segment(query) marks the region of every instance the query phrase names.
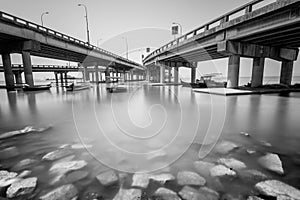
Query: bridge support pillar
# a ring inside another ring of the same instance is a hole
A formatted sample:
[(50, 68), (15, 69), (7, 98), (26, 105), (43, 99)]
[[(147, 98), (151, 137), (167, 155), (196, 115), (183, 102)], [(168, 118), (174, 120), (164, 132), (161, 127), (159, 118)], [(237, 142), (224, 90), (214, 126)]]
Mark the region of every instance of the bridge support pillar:
[(58, 86), (59, 83), (58, 78), (58, 72), (54, 72), (56, 85)]
[(280, 80), (280, 84), (289, 85), (291, 85), (292, 79), (293, 70), (293, 66), (294, 62), (292, 61), (282, 61), (281, 69)]
[(174, 68), (174, 83), (177, 84), (179, 83), (179, 68), (180, 67), (176, 66)]
[(2, 55), (2, 59), (4, 70), (5, 80), (7, 89), (10, 90), (14, 88), (14, 78), (12, 70), (11, 62), (11, 58), (9, 53), (5, 53), (3, 54)]
[(251, 87), (257, 87), (262, 85), (263, 83), (264, 66), (265, 60), (264, 58), (253, 58), (253, 63), (252, 74), (251, 83)]
[(16, 84), (22, 84), (22, 72), (21, 71), (18, 71), (14, 72), (14, 73)]
[(61, 86), (63, 87), (64, 83), (63, 85), (64, 82), (63, 81), (63, 73), (60, 73)]
[(238, 87), (239, 80), (239, 76), (240, 60), (240, 56), (238, 55), (231, 55), (230, 57), (229, 55), (228, 67), (227, 84), (227, 88), (231, 88)]
[(96, 80), (95, 80), (98, 85), (99, 82), (99, 70), (98, 65), (95, 65), (95, 76)]
[(160, 77), (159, 81), (160, 83), (164, 83), (165, 81), (165, 66), (164, 65), (160, 65)]
[(89, 73), (86, 65), (84, 68), (85, 81), (90, 81)]
[(169, 65), (168, 70), (168, 82), (171, 83), (171, 78), (172, 76), (171, 71), (171, 67)]
[(107, 67), (105, 71), (105, 82), (108, 82), (109, 80), (109, 78), (108, 78), (110, 75), (110, 71), (108, 67)]
[(191, 83), (195, 83), (196, 81), (196, 74), (197, 64), (193, 64), (192, 68), (191, 69)]
[(67, 72), (64, 72), (65, 85), (68, 85), (67, 74)]
[(26, 84), (31, 85), (29, 86), (33, 86), (34, 85), (32, 69), (32, 65), (31, 61), (30, 52), (26, 51), (22, 51), (22, 57), (24, 69), (25, 80)]

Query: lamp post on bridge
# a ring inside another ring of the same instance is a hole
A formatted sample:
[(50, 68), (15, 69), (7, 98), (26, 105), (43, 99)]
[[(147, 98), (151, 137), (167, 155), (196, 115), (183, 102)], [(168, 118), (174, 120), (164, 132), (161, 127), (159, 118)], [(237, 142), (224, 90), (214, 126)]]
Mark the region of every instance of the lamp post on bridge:
[(173, 27), (177, 27), (175, 26), (180, 27), (180, 37), (182, 34), (182, 25), (178, 23), (174, 22), (172, 24), (172, 36), (173, 34), (175, 38), (175, 34), (176, 36), (178, 33), (178, 28), (176, 33), (176, 30), (174, 33), (173, 31)]
[(89, 30), (88, 19), (88, 15), (87, 6), (84, 4), (78, 4), (78, 6), (83, 6), (85, 10), (86, 25), (87, 27), (87, 43), (90, 44)]
[(128, 41), (126, 37), (122, 37), (122, 39), (124, 39), (126, 43), (126, 57), (128, 60)]
[(49, 13), (48, 10), (47, 12), (43, 12), (41, 15), (41, 20), (42, 28), (44, 25), (43, 20), (43, 16), (46, 15), (50, 14)]

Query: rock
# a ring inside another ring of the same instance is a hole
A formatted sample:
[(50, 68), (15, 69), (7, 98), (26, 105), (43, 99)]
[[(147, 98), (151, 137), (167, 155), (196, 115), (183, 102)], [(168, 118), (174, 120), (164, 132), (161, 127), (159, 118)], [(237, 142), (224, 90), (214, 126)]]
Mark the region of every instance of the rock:
[(19, 154), (19, 153), (18, 149), (14, 146), (10, 147), (8, 147), (0, 151), (0, 160), (3, 160), (18, 156)]
[(221, 200), (243, 200), (244, 199), (242, 195), (234, 194), (236, 195), (228, 194), (224, 194), (223, 196), (222, 194)]
[(8, 179), (16, 177), (18, 174), (14, 172), (10, 172), (5, 170), (1, 170), (0, 173), (0, 180), (4, 179)]
[(78, 171), (74, 171), (69, 173), (65, 175), (66, 174), (61, 174), (55, 177), (49, 184), (51, 185), (68, 184), (73, 183), (82, 179), (86, 178), (89, 174), (89, 172), (80, 170)]
[(19, 171), (30, 168), (31, 167), (36, 164), (37, 164), (38, 161), (34, 159), (25, 159), (23, 160), (22, 160), (16, 164), (16, 165), (12, 167), (13, 171)]
[(236, 159), (232, 158), (220, 158), (218, 161), (219, 163), (224, 165), (231, 169), (238, 170), (246, 168), (246, 165), (242, 162)]
[(182, 199), (178, 197), (176, 193), (176, 192), (173, 191), (169, 189), (161, 187), (162, 188), (159, 188), (155, 191), (153, 196), (158, 197), (160, 197), (157, 199), (162, 200), (180, 200)]
[(55, 161), (55, 162), (52, 163), (55, 164), (62, 162), (66, 162), (71, 161), (77, 156), (73, 155), (72, 155), (65, 157)]
[(261, 194), (273, 197), (275, 197), (278, 199), (282, 199), (300, 200), (300, 190), (297, 189), (291, 186), (279, 181), (275, 180), (268, 180), (266, 181), (257, 183), (255, 186), (255, 187)]
[(117, 182), (118, 182), (118, 178), (117, 174), (114, 171), (110, 170), (105, 172), (104, 172), (96, 176), (97, 179), (102, 185), (107, 186), (114, 184)]
[(188, 200), (198, 200), (202, 199), (202, 195), (195, 189), (188, 186), (184, 186), (180, 192), (179, 193), (179, 194), (183, 199)]
[(149, 178), (153, 180), (162, 183), (160, 184), (164, 184), (168, 181), (176, 180), (175, 179), (175, 178), (172, 174), (168, 173), (162, 173), (164, 174), (151, 175)]
[(201, 186), (205, 185), (206, 181), (205, 179), (196, 173), (195, 172), (185, 171), (180, 171), (182, 172), (178, 172), (177, 177), (177, 181), (179, 185), (190, 185)]
[(268, 142), (261, 140), (263, 141), (260, 141), (261, 144), (266, 147), (272, 147), (272, 144)]
[(211, 189), (206, 187), (202, 187), (198, 190), (201, 195), (205, 197), (202, 199), (209, 200), (218, 200), (220, 196), (219, 197), (219, 193), (214, 190)]
[(63, 162), (57, 163), (52, 166), (49, 171), (53, 174), (65, 174), (71, 171), (73, 171), (78, 170), (83, 168), (88, 164), (83, 160), (79, 160), (81, 161), (75, 161)]
[(256, 150), (252, 149), (247, 149), (246, 152), (251, 155), (255, 154), (256, 152)]
[(227, 141), (222, 141), (222, 142), (216, 145), (214, 149), (217, 153), (222, 154), (227, 154), (231, 151), (239, 147), (239, 146), (234, 143)]
[(283, 166), (282, 168), (282, 163), (278, 155), (277, 154), (269, 153), (268, 153), (264, 156), (259, 158), (258, 161), (260, 165), (269, 170), (277, 173), (281, 175), (285, 174), (284, 173)]
[(259, 171), (255, 170), (244, 170), (240, 172), (239, 175), (240, 178), (246, 181), (255, 182), (266, 180), (268, 177), (266, 175)]
[(263, 199), (256, 196), (250, 196), (246, 199), (249, 200), (263, 200)]
[(240, 132), (241, 135), (248, 137), (250, 137), (250, 134), (246, 132)]
[(64, 148), (60, 149), (59, 149), (51, 152), (45, 155), (44, 155), (42, 159), (44, 160), (53, 161), (67, 156), (73, 153), (68, 149), (62, 149)]
[(91, 148), (94, 146), (89, 144), (85, 144), (77, 143), (79, 144), (75, 144), (71, 145), (71, 148), (74, 149), (86, 149)]
[(201, 161), (195, 161), (194, 163), (194, 167), (198, 173), (204, 176), (209, 176), (210, 172), (210, 169), (214, 167), (216, 165), (214, 164), (209, 162)]
[(135, 173), (132, 178), (132, 185), (130, 186), (134, 187), (147, 188), (149, 184), (149, 176), (148, 174), (140, 173)]
[(78, 191), (74, 185), (70, 184), (67, 185), (64, 185), (57, 188), (44, 195), (39, 198), (41, 200), (71, 200), (78, 195)]
[(20, 179), (19, 181), (12, 183), (8, 189), (7, 188), (6, 194), (8, 198), (12, 198), (20, 196), (25, 195), (32, 193), (35, 189), (37, 184), (37, 179), (36, 177), (32, 177), (30, 178), (24, 179)]
[(23, 129), (9, 132), (4, 133), (0, 135), (0, 140), (5, 139), (19, 135), (20, 135), (34, 131), (34, 128), (32, 126), (28, 126), (24, 128)]
[(22, 172), (16, 177), (23, 178), (30, 175), (32, 172), (33, 171), (27, 170), (26, 170)]
[(212, 168), (211, 167), (210, 174), (213, 178), (214, 177), (229, 176), (233, 176), (234, 177), (236, 176), (236, 172), (222, 165), (218, 165), (216, 166)]
[(141, 200), (142, 196), (142, 191), (139, 189), (124, 189), (120, 188), (119, 192), (117, 194), (113, 199), (114, 200)]

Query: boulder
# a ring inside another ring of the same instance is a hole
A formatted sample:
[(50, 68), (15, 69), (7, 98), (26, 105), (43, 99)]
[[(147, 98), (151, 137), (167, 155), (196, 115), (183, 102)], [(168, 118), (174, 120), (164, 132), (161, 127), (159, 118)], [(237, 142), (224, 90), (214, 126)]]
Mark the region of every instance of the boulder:
[(32, 178), (20, 179), (20, 180), (13, 183), (9, 186), (6, 192), (7, 197), (9, 198), (13, 198), (24, 195), (30, 194), (35, 190), (37, 183), (37, 178), (35, 177), (30, 177)]
[(188, 185), (201, 186), (205, 185), (206, 181), (205, 179), (196, 173), (195, 172), (187, 171), (179, 171), (177, 175), (177, 181), (179, 185)]
[(114, 200), (141, 200), (142, 196), (142, 191), (139, 189), (123, 189), (121, 187), (119, 191), (113, 199)]
[(300, 200), (300, 191), (297, 189), (291, 186), (279, 181), (275, 180), (268, 180), (266, 181), (260, 182), (255, 185), (255, 188), (262, 194), (267, 196), (276, 197), (277, 199), (281, 199)]
[(256, 196), (250, 196), (246, 199), (249, 200), (263, 200), (263, 199)]
[(149, 176), (148, 174), (140, 173), (135, 173), (132, 178), (132, 185), (130, 186), (134, 187), (147, 188), (149, 184)]
[(89, 172), (80, 170), (76, 171), (74, 171), (67, 174), (60, 174), (53, 179), (49, 184), (51, 185), (68, 184), (73, 183), (82, 179), (86, 178), (89, 174)]
[(282, 175), (284, 174), (284, 169), (283, 171), (282, 163), (278, 155), (276, 154), (271, 153), (267, 153), (266, 155), (259, 158), (258, 161), (261, 166), (269, 170), (279, 174)]
[(111, 170), (101, 173), (95, 177), (97, 178), (97, 179), (102, 185), (107, 186), (112, 185), (118, 182), (118, 177), (116, 173), (114, 171)]
[(214, 149), (214, 151), (220, 154), (227, 154), (231, 151), (239, 147), (239, 146), (232, 142), (228, 141), (222, 141), (222, 142), (217, 144)]
[(179, 195), (183, 198), (181, 199), (188, 200), (199, 200), (203, 199), (204, 200), (202, 197), (202, 196), (196, 189), (192, 188), (189, 186), (184, 186), (179, 193)]
[(195, 161), (194, 163), (194, 167), (197, 172), (202, 175), (207, 177), (207, 175), (208, 177), (210, 173), (210, 169), (214, 167), (216, 165), (214, 164), (209, 162), (201, 161)]
[(246, 165), (242, 162), (236, 159), (232, 158), (220, 158), (218, 161), (218, 163), (222, 164), (226, 166), (231, 169), (238, 170), (246, 168)]
[(78, 161), (73, 161), (63, 162), (57, 163), (52, 166), (49, 171), (53, 174), (65, 174), (71, 171), (73, 171), (78, 170), (83, 168), (87, 165), (86, 161), (82, 160)]
[(265, 174), (257, 170), (250, 169), (252, 170), (244, 170), (239, 173), (239, 177), (242, 179), (246, 181), (253, 182), (257, 182), (265, 180), (268, 178)]
[(210, 174), (213, 178), (214, 177), (231, 176), (234, 177), (236, 176), (236, 172), (228, 168), (223, 165), (218, 165), (216, 166), (212, 168), (211, 167)]
[(93, 145), (87, 144), (78, 143), (76, 144), (71, 145), (71, 148), (74, 149), (88, 149), (93, 147)]
[(71, 200), (77, 196), (78, 192), (78, 191), (74, 185), (70, 184), (66, 185), (64, 185), (57, 188), (40, 197), (39, 199), (42, 200)]
[(202, 187), (198, 190), (199, 192), (204, 198), (201, 199), (210, 200), (218, 200), (220, 196), (219, 197), (219, 193), (212, 189), (207, 187)]
[(53, 161), (67, 156), (73, 153), (68, 149), (61, 148), (63, 149), (59, 149), (51, 152), (45, 155), (44, 155), (42, 159), (44, 160)]
[(32, 132), (33, 130), (34, 132), (34, 128), (32, 126), (28, 126), (20, 130), (12, 131), (4, 133), (0, 135), (0, 140), (5, 139), (19, 135), (20, 135)]
[(168, 173), (161, 173), (163, 174), (159, 174), (151, 175), (149, 178), (162, 184), (164, 184), (168, 181), (176, 180), (175, 179), (175, 178), (172, 174)]
[(30, 168), (31, 167), (35, 165), (35, 163), (36, 165), (38, 161), (34, 159), (26, 159), (22, 160), (19, 162), (14, 166), (12, 168), (13, 171), (19, 171)]
[(32, 172), (33, 171), (27, 170), (23, 171), (16, 177), (21, 178), (23, 178), (30, 175)]
[(256, 153), (256, 150), (252, 149), (247, 149), (246, 152), (250, 155), (252, 155)]
[(16, 177), (18, 174), (14, 172), (10, 172), (5, 170), (0, 170), (0, 180), (4, 179), (8, 179)]
[(178, 197), (177, 193), (169, 189), (161, 187), (162, 188), (159, 188), (155, 191), (153, 195), (156, 198), (154, 199), (165, 200), (182, 200), (180, 199), (182, 198)]

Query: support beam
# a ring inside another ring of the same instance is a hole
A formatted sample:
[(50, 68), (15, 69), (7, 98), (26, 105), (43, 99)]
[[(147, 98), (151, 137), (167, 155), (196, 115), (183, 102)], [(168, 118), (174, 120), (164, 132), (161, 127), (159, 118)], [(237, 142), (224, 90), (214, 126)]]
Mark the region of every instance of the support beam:
[(58, 80), (58, 73), (56, 72), (54, 72), (56, 85), (58, 86), (59, 82), (58, 84), (59, 81)]
[(96, 74), (95, 78), (97, 79), (95, 81), (98, 85), (99, 81), (99, 68), (97, 64), (95, 66), (95, 76)]
[(293, 61), (282, 61), (281, 69), (280, 80), (280, 84), (289, 85), (291, 85), (292, 80), (293, 68), (293, 63), (294, 65)]
[(195, 83), (196, 81), (196, 76), (197, 62), (196, 62), (192, 64), (191, 71), (191, 83)]
[(14, 72), (14, 73), (16, 84), (22, 84), (22, 72), (21, 71), (18, 71)]
[(65, 85), (68, 85), (67, 74), (67, 72), (64, 72)]
[(34, 86), (33, 76), (32, 71), (32, 65), (31, 61), (30, 52), (26, 51), (22, 51), (22, 57), (24, 69), (25, 80), (26, 84), (31, 85), (29, 86)]
[(7, 89), (9, 90), (14, 88), (14, 78), (11, 65), (11, 58), (9, 53), (3, 53), (2, 55), (2, 59), (4, 70), (5, 80)]
[(108, 67), (106, 67), (105, 74), (105, 81), (108, 82), (109, 80), (110, 79), (106, 78), (110, 76), (110, 71)]
[(159, 67), (160, 71), (160, 77), (159, 81), (160, 83), (164, 83), (165, 81), (165, 66), (162, 64), (159, 65), (160, 69)]
[(171, 78), (172, 76), (171, 71), (171, 67), (169, 65), (168, 70), (168, 82), (171, 83)]
[(85, 76), (84, 80), (87, 81), (91, 80), (90, 79), (89, 77), (89, 73), (87, 67), (88, 66), (84, 66), (84, 78)]
[(174, 68), (174, 83), (178, 84), (179, 82), (179, 67), (176, 65)]
[(227, 86), (227, 88), (233, 88), (238, 87), (239, 80), (239, 76), (240, 60), (240, 56), (236, 55), (231, 55), (229, 58), (228, 65)]
[(63, 88), (63, 82), (64, 84), (63, 79), (63, 73), (60, 73), (61, 85)]
[(257, 87), (262, 85), (263, 83), (263, 79), (264, 69), (265, 59), (263, 58), (253, 58), (253, 63), (252, 74), (251, 83), (251, 87)]

